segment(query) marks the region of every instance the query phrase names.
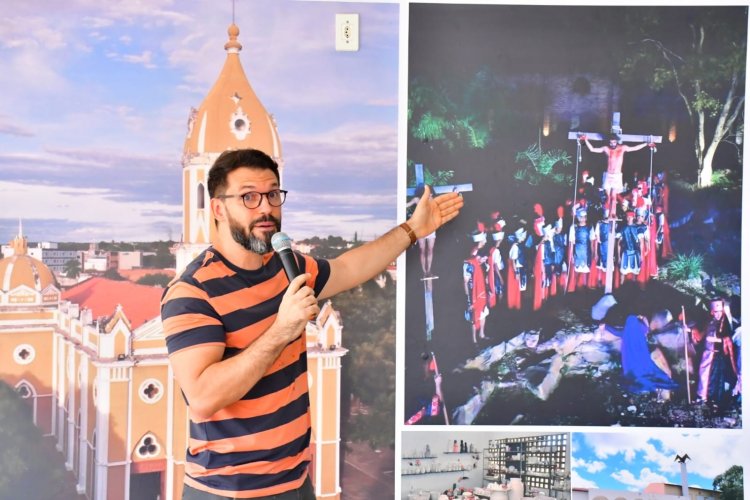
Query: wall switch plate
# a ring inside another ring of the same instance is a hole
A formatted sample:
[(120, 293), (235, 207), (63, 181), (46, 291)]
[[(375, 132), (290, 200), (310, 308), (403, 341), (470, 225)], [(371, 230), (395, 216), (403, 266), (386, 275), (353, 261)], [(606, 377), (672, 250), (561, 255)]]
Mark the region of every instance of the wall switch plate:
[(336, 51), (359, 51), (359, 14), (336, 14), (335, 19), (336, 30), (335, 41), (335, 47)]

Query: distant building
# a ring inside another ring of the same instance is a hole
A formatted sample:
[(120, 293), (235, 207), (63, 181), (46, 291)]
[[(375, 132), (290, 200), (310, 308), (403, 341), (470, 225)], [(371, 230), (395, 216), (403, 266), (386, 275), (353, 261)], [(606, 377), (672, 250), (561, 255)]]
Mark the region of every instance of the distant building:
[(651, 483), (641, 492), (636, 492), (620, 490), (596, 489), (573, 488), (572, 500), (719, 500), (720, 496), (720, 492), (694, 487), (689, 487), (689, 497), (682, 496), (682, 488), (680, 485), (665, 483)]
[(118, 270), (128, 270), (140, 268), (143, 266), (143, 256), (142, 252), (138, 251), (123, 251), (117, 252), (118, 258)]
[[(64, 273), (66, 264), (71, 260), (77, 260), (81, 266), (83, 262), (82, 252), (74, 250), (60, 250), (57, 243), (51, 242), (40, 242), (34, 247), (26, 248), (26, 254), (33, 258), (42, 261), (49, 269), (55, 273), (60, 274)], [(13, 255), (13, 245), (2, 245), (2, 257), (9, 257)]]

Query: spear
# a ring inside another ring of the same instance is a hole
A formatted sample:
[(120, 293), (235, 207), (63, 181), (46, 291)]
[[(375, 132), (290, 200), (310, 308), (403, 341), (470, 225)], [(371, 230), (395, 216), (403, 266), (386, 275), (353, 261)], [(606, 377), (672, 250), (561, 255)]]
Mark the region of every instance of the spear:
[(686, 323), (685, 309), (683, 304), (681, 307), (682, 311), (682, 318), (684, 337), (684, 352), (686, 365), (685, 369), (686, 379), (686, 387), (687, 391), (688, 403), (691, 404), (690, 381), (690, 376), (689, 372), (690, 364), (688, 356), (688, 329)]
[[(449, 416), (448, 417), (447, 407), (442, 391), (442, 387), (438, 388), (439, 396), (443, 403), (443, 412), (446, 425), (450, 425)], [(440, 374), (434, 352), (431, 352), (432, 357), (432, 361), (434, 368), (435, 373), (435, 377), (441, 376)]]

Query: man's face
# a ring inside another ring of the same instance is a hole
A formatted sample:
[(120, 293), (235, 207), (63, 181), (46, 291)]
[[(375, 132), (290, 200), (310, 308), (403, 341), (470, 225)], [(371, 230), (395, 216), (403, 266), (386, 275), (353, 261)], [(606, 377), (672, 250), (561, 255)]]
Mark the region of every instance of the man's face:
[(720, 300), (711, 302), (710, 313), (712, 317), (716, 320), (722, 319), (723, 311), (723, 301)]
[(619, 145), (618, 144), (617, 140), (613, 139), (610, 139), (609, 142), (609, 147), (612, 149), (617, 149), (615, 148)]
[[(281, 230), (281, 207), (275, 207), (270, 204), (267, 196), (262, 196), (260, 206), (250, 209), (246, 208), (241, 198), (236, 197), (223, 200), (226, 208), (227, 222), (233, 239), (247, 250), (261, 255), (272, 251), (271, 242), (272, 235)], [(263, 193), (279, 188), (278, 180), (271, 170), (242, 167), (232, 171), (227, 177), (227, 184), (226, 195), (243, 195), (252, 191)]]

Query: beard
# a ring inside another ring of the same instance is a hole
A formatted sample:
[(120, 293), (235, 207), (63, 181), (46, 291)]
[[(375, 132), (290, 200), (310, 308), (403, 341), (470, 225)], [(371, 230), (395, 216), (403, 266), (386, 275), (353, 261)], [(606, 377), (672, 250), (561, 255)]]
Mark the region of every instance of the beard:
[(262, 222), (275, 222), (277, 232), (281, 230), (281, 219), (269, 215), (261, 217), (251, 222), (249, 226), (245, 229), (234, 219), (228, 215), (229, 228), (233, 239), (244, 248), (249, 251), (257, 254), (262, 255), (273, 251), (271, 240), (273, 233), (266, 232), (264, 238), (258, 238), (253, 235), (253, 230), (256, 224)]

